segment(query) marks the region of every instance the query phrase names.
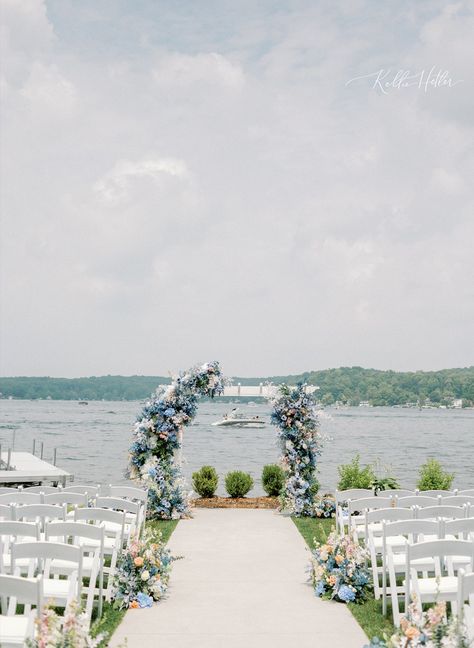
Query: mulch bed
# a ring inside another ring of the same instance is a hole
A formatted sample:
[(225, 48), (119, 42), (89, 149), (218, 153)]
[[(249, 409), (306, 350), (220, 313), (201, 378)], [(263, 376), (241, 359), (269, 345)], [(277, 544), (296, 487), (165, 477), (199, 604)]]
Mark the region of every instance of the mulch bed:
[(212, 498), (199, 498), (192, 500), (192, 505), (201, 508), (247, 508), (270, 509), (276, 509), (279, 505), (279, 499), (276, 497), (253, 497), (246, 498), (214, 497)]

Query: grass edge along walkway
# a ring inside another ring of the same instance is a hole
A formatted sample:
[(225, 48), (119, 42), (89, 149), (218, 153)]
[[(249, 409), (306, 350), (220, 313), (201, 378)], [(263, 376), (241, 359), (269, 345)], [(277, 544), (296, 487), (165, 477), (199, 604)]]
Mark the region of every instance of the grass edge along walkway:
[[(113, 634), (121, 622), (126, 612), (126, 609), (120, 610), (114, 608), (112, 603), (104, 603), (103, 614), (101, 618), (92, 623), (91, 634), (94, 637), (101, 633), (106, 635), (103, 641), (100, 643), (99, 648), (102, 648), (107, 646)], [(146, 528), (152, 531), (161, 531), (163, 542), (167, 543), (170, 537), (178, 524), (178, 520), (157, 520), (146, 522)]]
[[(347, 604), (351, 612), (370, 640), (372, 638), (376, 636), (381, 638), (385, 632), (390, 637), (395, 630), (391, 621), (390, 610), (388, 616), (384, 617), (382, 613), (382, 599), (376, 600), (371, 597), (367, 601), (360, 603), (349, 603)], [(292, 517), (293, 521), (306, 542), (310, 549), (314, 548), (315, 543), (320, 543), (325, 541), (334, 525), (334, 520), (330, 519), (306, 518), (302, 518)]]

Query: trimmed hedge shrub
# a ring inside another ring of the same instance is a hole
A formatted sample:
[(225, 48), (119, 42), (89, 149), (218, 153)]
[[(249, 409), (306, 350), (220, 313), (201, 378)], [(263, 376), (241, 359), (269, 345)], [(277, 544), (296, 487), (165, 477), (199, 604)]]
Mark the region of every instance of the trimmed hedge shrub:
[(254, 483), (252, 478), (249, 473), (245, 473), (241, 471), (233, 471), (226, 474), (225, 483), (227, 492), (232, 498), (243, 497), (253, 488)]
[(214, 467), (210, 466), (203, 466), (200, 470), (192, 474), (193, 486), (196, 492), (202, 497), (209, 498), (214, 496), (218, 486), (218, 476)]
[(454, 478), (454, 474), (445, 472), (440, 462), (432, 458), (420, 467), (420, 475), (417, 487), (420, 491), (433, 490), (450, 490)]
[(285, 480), (285, 474), (282, 468), (274, 463), (269, 465), (265, 465), (262, 472), (262, 486), (268, 496), (278, 496), (283, 488)]

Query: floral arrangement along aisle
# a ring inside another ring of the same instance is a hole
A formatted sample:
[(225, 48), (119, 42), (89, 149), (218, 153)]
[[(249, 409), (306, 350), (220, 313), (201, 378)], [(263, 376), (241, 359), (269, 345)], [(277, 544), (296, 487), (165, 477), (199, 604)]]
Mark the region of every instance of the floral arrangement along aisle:
[(64, 617), (59, 616), (51, 607), (45, 607), (36, 622), (36, 639), (33, 641), (29, 640), (26, 645), (30, 648), (94, 648), (98, 646), (105, 637), (103, 633), (92, 639), (89, 633), (87, 615), (83, 613), (75, 601), (72, 601), (67, 608)]
[(311, 573), (311, 579), (317, 596), (343, 602), (361, 601), (366, 599), (368, 593), (371, 589), (370, 573), (365, 565), (368, 557), (368, 551), (363, 548), (348, 535), (340, 537), (333, 531), (324, 544), (318, 543), (312, 553), (312, 559), (310, 567)]
[(409, 608), (407, 617), (402, 617), (400, 627), (391, 637), (382, 639), (374, 638), (369, 645), (363, 648), (468, 648), (473, 645), (468, 636), (467, 630), (459, 621), (457, 617), (446, 618), (446, 602), (441, 602), (425, 611), (421, 612), (414, 601)]
[(336, 512), (336, 505), (335, 501), (333, 497), (328, 495), (322, 497), (318, 497), (315, 501), (314, 507), (314, 511), (315, 517), (322, 518), (326, 519), (335, 518)]
[(271, 400), (273, 408), (270, 421), (279, 428), (279, 436), (283, 455), (281, 460), (286, 476), (282, 499), (282, 506), (296, 516), (315, 516), (314, 503), (319, 484), (316, 478), (316, 463), (320, 452), (321, 440), (316, 400), (313, 394), (308, 392), (305, 385), (301, 384), (295, 387), (284, 385), (280, 386), (276, 396)]
[(196, 415), (198, 396), (213, 397), (223, 392), (225, 381), (217, 362), (210, 362), (181, 374), (168, 386), (161, 386), (152, 400), (146, 403), (134, 426), (134, 440), (130, 449), (128, 476), (149, 489), (148, 517), (160, 519), (178, 519), (189, 515), (189, 506), (180, 467), (175, 460), (175, 454), (181, 447), (180, 434), (185, 426), (190, 424)]
[(135, 537), (120, 558), (115, 580), (114, 607), (119, 609), (126, 608), (138, 608), (151, 607), (154, 601), (160, 600), (167, 591), (172, 563), (175, 559), (161, 540), (161, 534), (155, 535), (148, 531), (140, 539)]

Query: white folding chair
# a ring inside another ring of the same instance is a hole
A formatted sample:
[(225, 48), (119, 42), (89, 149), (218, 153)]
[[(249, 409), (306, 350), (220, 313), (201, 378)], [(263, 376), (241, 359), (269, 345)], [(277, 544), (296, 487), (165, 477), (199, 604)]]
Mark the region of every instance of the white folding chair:
[[(405, 593), (405, 610), (410, 603), (410, 600), (415, 597), (417, 607), (421, 610), (422, 604), (440, 601), (446, 601), (451, 603), (452, 612), (456, 614), (458, 580), (453, 563), (453, 558), (458, 561), (460, 557), (467, 559), (466, 563), (469, 571), (474, 570), (474, 541), (438, 539), (406, 546)], [(415, 561), (428, 558), (434, 558), (435, 567), (433, 576), (424, 575), (420, 578), (418, 574), (420, 569)]]
[(45, 485), (41, 485), (37, 486), (33, 486), (27, 487), (22, 489), (22, 492), (29, 493), (40, 493), (47, 494), (56, 492), (60, 489), (58, 487)]
[(469, 645), (474, 645), (474, 572), (467, 573), (461, 568), (458, 573), (458, 589), (457, 608), (460, 622), (463, 623), (466, 629), (469, 642)]
[[(41, 577), (29, 579), (20, 577), (1, 574), (0, 579), (0, 593), (2, 613), (0, 617), (0, 645), (4, 648), (17, 648), (24, 647), (28, 641), (33, 641), (35, 633), (35, 615), (39, 616), (43, 606), (43, 590)], [(22, 614), (17, 614), (18, 604), (24, 605)], [(36, 607), (32, 611), (32, 605)]]
[(364, 515), (367, 511), (385, 508), (396, 507), (397, 502), (396, 498), (381, 497), (377, 496), (373, 496), (354, 500), (348, 500), (349, 526), (349, 532), (355, 534), (355, 538), (358, 539), (365, 536), (365, 519)]
[(44, 500), (45, 504), (58, 505), (65, 505), (67, 510), (66, 515), (66, 519), (74, 519), (74, 507), (88, 507), (88, 498), (87, 494), (60, 491), (55, 493), (45, 495)]
[[(392, 608), (393, 620), (395, 627), (400, 625), (399, 597), (403, 597), (405, 590), (397, 584), (397, 577), (405, 573), (406, 565), (406, 546), (411, 543), (423, 540), (427, 538), (438, 538), (441, 532), (441, 525), (440, 521), (424, 520), (417, 520), (413, 519), (382, 523), (382, 582), (383, 614), (387, 614), (387, 596), (390, 596)], [(432, 559), (427, 559), (418, 562), (418, 567), (426, 573), (435, 566)]]
[(15, 492), (9, 493), (0, 494), (0, 504), (15, 504), (20, 505), (35, 504), (39, 504), (43, 502), (43, 493), (29, 493), (24, 491), (16, 490)]
[[(83, 551), (81, 547), (62, 543), (42, 541), (18, 543), (12, 545), (12, 570), (14, 574), (25, 573), (30, 578), (39, 572), (43, 577), (43, 592), (46, 600), (54, 600), (55, 606), (66, 608), (68, 604), (75, 600), (80, 601), (82, 585), (82, 567)], [(27, 568), (22, 566), (23, 559), (30, 559)], [(57, 566), (53, 574), (51, 567), (53, 560)], [(62, 571), (58, 566), (63, 563)]]
[(431, 489), (433, 490), (420, 491), (420, 494), (424, 496), (438, 497), (442, 497), (442, 498), (455, 495), (457, 494), (457, 491), (447, 490), (435, 489)]
[(108, 490), (108, 496), (117, 498), (121, 498), (140, 503), (140, 510), (138, 516), (138, 520), (137, 529), (139, 534), (140, 534), (145, 522), (147, 509), (148, 497), (148, 489), (144, 489), (128, 486), (114, 486), (110, 484)]
[[(113, 581), (116, 569), (118, 557), (122, 550), (123, 544), (125, 521), (125, 512), (102, 508), (79, 508), (75, 510), (75, 522), (84, 522), (102, 526), (105, 534), (104, 541), (104, 554), (110, 557), (110, 566), (104, 566), (103, 570), (107, 578), (107, 586), (105, 594), (106, 601), (110, 601), (113, 593)], [(90, 543), (94, 547), (94, 542), (91, 538)]]
[(414, 496), (419, 492), (414, 490), (404, 489), (388, 489), (390, 490), (379, 491), (379, 496), (381, 495), (384, 497), (396, 497), (398, 498), (410, 496)]
[(11, 547), (13, 543), (24, 541), (25, 538), (31, 541), (40, 541), (40, 527), (38, 523), (33, 523), (17, 521), (0, 521), (0, 572), (6, 574), (11, 573)]
[[(376, 599), (380, 598), (382, 591), (382, 586), (379, 579), (382, 572), (382, 566), (378, 566), (378, 556), (382, 554), (383, 546), (383, 527), (382, 522), (388, 522), (413, 519), (414, 511), (411, 509), (404, 508), (400, 509), (392, 507), (388, 508), (372, 510), (365, 513), (365, 532), (366, 544), (370, 554), (371, 567), (373, 576), (374, 595)], [(404, 543), (405, 539), (403, 535), (396, 538), (388, 538), (388, 542), (400, 542)]]
[(100, 493), (100, 485), (81, 484), (72, 485), (67, 487), (61, 488), (61, 492), (80, 493), (86, 495), (89, 499), (94, 498)]
[[(95, 596), (98, 596), (98, 616), (102, 616), (103, 598), (104, 550), (104, 527), (80, 522), (52, 522), (46, 525), (46, 541), (62, 542), (66, 544), (73, 544), (83, 549), (82, 570), (83, 578), (88, 578), (88, 584), (82, 586), (82, 593), (86, 595), (85, 613), (90, 624)], [(67, 564), (54, 558), (51, 564), (51, 574), (68, 568)]]
[(443, 522), (443, 535), (448, 539), (455, 539), (474, 540), (474, 517), (470, 517), (468, 518), (464, 518), (445, 520)]
[(347, 512), (347, 502), (350, 500), (355, 500), (375, 495), (373, 489), (348, 489), (346, 490), (336, 490), (335, 494), (336, 510), (336, 531), (343, 534), (345, 531), (345, 527), (349, 525), (349, 516)]
[(457, 492), (457, 495), (468, 496), (470, 497), (474, 497), (474, 489), (465, 489), (467, 490), (462, 490)]
[(98, 497), (96, 500), (96, 507), (99, 508), (111, 509), (125, 512), (124, 544), (128, 544), (130, 538), (138, 533), (139, 523), (139, 516), (141, 507), (139, 503), (127, 499), (112, 497)]
[(31, 504), (33, 505), (15, 506), (13, 511), (14, 519), (18, 521), (38, 521), (40, 524), (41, 532), (44, 533), (45, 523), (57, 520), (66, 521), (67, 508), (66, 505), (38, 504)]
[(458, 519), (467, 517), (467, 507), (465, 506), (460, 507), (452, 506), (437, 505), (435, 506), (429, 506), (420, 508), (415, 506), (415, 519), (437, 519), (441, 518), (448, 519)]
[(413, 506), (423, 507), (426, 506), (436, 506), (439, 502), (439, 498), (435, 497), (430, 497), (422, 495), (412, 495), (410, 496), (405, 496), (398, 498), (398, 507), (403, 508), (410, 508)]
[(470, 496), (460, 495), (456, 495), (452, 496), (442, 497), (441, 503), (444, 507), (444, 505), (460, 506), (465, 505), (469, 507), (472, 504), (474, 504), (474, 497)]

